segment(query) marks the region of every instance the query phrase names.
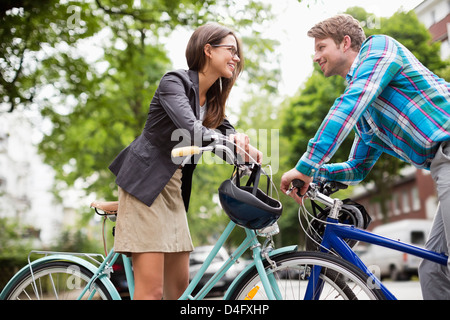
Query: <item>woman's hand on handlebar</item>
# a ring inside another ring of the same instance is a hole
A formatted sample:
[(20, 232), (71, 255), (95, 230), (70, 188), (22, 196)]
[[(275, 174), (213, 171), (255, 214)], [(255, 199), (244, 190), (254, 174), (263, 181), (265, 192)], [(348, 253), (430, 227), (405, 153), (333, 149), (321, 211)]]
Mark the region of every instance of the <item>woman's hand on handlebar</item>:
[[(302, 195), (306, 194), (308, 190), (309, 186), (313, 179), (313, 178), (305, 175), (301, 173), (294, 168), (282, 175), (280, 188), (283, 193), (287, 194), (293, 198), (296, 202), (300, 204), (302, 203), (302, 199), (297, 193), (297, 191)], [(296, 179), (303, 181), (304, 183), (300, 190), (291, 190), (294, 192), (287, 193), (290, 189), (292, 181)]]
[(256, 160), (257, 163), (261, 165), (262, 163), (263, 157), (263, 153), (254, 147), (250, 145), (249, 146), (249, 153), (252, 158)]
[(229, 137), (230, 140), (234, 142), (237, 146), (236, 150), (238, 154), (239, 154), (243, 157), (245, 162), (250, 162), (250, 157), (254, 159), (258, 164), (262, 164), (263, 155), (261, 151), (250, 145), (250, 141), (249, 137), (245, 134), (241, 133), (237, 133), (235, 134), (231, 134)]

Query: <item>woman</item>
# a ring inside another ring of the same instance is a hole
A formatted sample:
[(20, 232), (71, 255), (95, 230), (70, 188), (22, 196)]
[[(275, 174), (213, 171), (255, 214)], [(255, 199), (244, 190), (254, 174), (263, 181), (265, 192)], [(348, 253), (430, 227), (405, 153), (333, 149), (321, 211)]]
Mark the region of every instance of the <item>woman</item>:
[(250, 146), (248, 136), (237, 133), (225, 117), (225, 103), (232, 87), (243, 67), (241, 46), (239, 40), (231, 30), (218, 24), (206, 24), (194, 32), (187, 45), (186, 54), (189, 70), (179, 70), (167, 73), (161, 80), (150, 105), (150, 111), (142, 134), (118, 155), (110, 166), (110, 170), (117, 176), (116, 182), (119, 187), (119, 207), (116, 227), (115, 250), (132, 256), (135, 281), (134, 299), (176, 299), (183, 293), (189, 282), (189, 252), (193, 250), (186, 215), (189, 201), (192, 177), (195, 164), (188, 164), (183, 167), (171, 160), (171, 150), (181, 143), (171, 135), (180, 128), (192, 142), (196, 136), (206, 137), (218, 130), (248, 152), (261, 163), (262, 153)]

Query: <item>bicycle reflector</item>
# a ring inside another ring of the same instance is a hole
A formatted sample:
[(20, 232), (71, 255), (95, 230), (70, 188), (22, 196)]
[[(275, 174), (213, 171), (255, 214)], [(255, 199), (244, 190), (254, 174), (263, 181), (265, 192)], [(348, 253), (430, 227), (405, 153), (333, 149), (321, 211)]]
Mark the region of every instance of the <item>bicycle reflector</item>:
[[(270, 197), (258, 188), (261, 167), (257, 164), (254, 168), (246, 186), (240, 186), (239, 175), (237, 171), (235, 182), (230, 179), (224, 181), (218, 189), (220, 202), (224, 210), (231, 220), (242, 227), (255, 230), (261, 229), (269, 226), (276, 222), (280, 217), (282, 213), (282, 204), (277, 200)], [(268, 176), (268, 187), (270, 183)]]

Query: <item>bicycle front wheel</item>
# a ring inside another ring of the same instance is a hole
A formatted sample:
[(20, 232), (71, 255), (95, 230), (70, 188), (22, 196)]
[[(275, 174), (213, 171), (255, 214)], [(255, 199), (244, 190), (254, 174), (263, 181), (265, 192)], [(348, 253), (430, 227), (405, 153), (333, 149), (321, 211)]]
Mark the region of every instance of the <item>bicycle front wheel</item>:
[(30, 271), (24, 274), (16, 280), (5, 295), (7, 300), (73, 300), (77, 299), (108, 300), (112, 299), (111, 295), (99, 279), (95, 281), (83, 296), (80, 296), (83, 290), (93, 276), (92, 272), (82, 266), (72, 262), (60, 261), (54, 261), (48, 262), (33, 268), (33, 273)]
[[(384, 300), (385, 296), (372, 282), (370, 277), (355, 266), (340, 258), (332, 255), (319, 252), (297, 252), (284, 254), (270, 258), (275, 262), (276, 268), (265, 262), (265, 269), (271, 283), (272, 288), (277, 298), (284, 300), (303, 300), (307, 299), (324, 300)], [(229, 298), (235, 300), (268, 300), (256, 268), (252, 268), (236, 286)], [(318, 279), (313, 283), (309, 282), (314, 278)], [(314, 272), (318, 272), (316, 277), (314, 277)]]

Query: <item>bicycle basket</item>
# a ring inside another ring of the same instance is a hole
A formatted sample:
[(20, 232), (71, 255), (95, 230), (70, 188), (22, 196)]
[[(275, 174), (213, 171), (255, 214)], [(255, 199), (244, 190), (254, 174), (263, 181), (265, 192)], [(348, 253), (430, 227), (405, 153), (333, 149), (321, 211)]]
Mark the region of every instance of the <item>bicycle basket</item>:
[[(330, 208), (328, 207), (324, 209), (318, 205), (313, 201), (311, 201), (315, 218), (311, 221), (307, 230), (306, 241), (306, 249), (315, 251), (319, 249), (319, 244), (321, 243), (323, 234), (326, 226), (325, 222), (330, 212)], [(364, 206), (349, 199), (343, 200), (343, 205), (339, 213), (339, 217), (338, 219), (339, 223), (351, 225), (361, 229), (366, 229), (371, 222), (371, 218), (365, 209)], [(356, 240), (344, 239), (351, 248), (358, 242)]]
[[(254, 168), (246, 186), (240, 186), (239, 175), (237, 171), (235, 182), (231, 179), (225, 180), (218, 189), (220, 202), (223, 209), (232, 221), (238, 225), (249, 229), (258, 230), (269, 226), (276, 222), (280, 217), (282, 213), (282, 204), (277, 200), (272, 198), (258, 188), (259, 181), (261, 170), (261, 166), (257, 165)], [(269, 178), (267, 176), (269, 186)]]

